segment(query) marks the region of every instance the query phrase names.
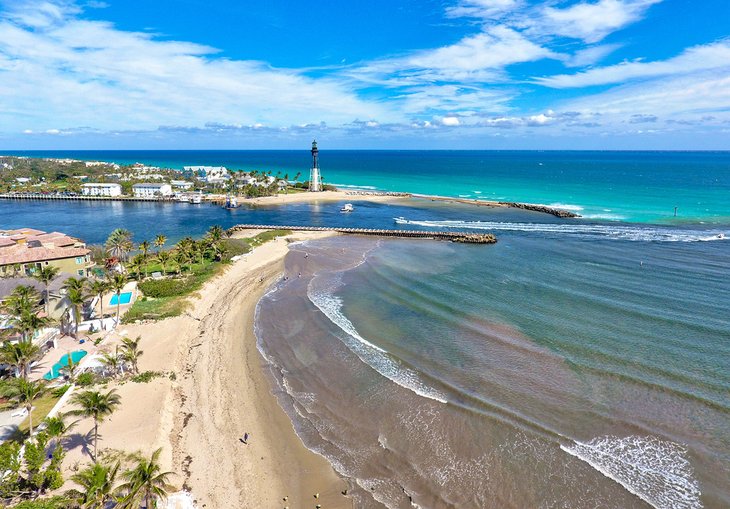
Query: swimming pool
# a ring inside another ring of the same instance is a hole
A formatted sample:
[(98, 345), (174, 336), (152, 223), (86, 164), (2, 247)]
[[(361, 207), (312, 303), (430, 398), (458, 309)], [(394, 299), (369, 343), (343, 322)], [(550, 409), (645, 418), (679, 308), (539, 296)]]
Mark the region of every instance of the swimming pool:
[(118, 297), (115, 293), (110, 300), (109, 305), (114, 306), (118, 304), (130, 304), (132, 296), (132, 292), (123, 292)]
[[(51, 370), (44, 375), (44, 379), (51, 380), (60, 377), (60, 370), (68, 365), (68, 360), (69, 354), (64, 354), (51, 368)], [(75, 363), (79, 362), (83, 357), (87, 355), (87, 351), (82, 350), (70, 352), (71, 360)]]

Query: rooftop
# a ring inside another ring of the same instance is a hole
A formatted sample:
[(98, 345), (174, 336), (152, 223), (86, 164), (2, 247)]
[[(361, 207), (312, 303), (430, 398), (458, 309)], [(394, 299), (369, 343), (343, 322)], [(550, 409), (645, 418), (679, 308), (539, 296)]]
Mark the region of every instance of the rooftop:
[(82, 241), (59, 232), (47, 232), (31, 229), (17, 229), (13, 230), (0, 230), (0, 266), (35, 262), (84, 256), (90, 252)]

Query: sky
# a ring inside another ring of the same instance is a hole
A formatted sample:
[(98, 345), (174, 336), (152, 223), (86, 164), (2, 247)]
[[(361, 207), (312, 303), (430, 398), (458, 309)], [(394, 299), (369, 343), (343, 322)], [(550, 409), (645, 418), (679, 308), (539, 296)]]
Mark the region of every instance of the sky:
[(55, 149), (297, 149), (317, 138), (322, 148), (417, 149), (568, 149), (730, 150), (730, 0), (368, 0), (253, 1), (243, 0), (0, 0), (0, 150)]

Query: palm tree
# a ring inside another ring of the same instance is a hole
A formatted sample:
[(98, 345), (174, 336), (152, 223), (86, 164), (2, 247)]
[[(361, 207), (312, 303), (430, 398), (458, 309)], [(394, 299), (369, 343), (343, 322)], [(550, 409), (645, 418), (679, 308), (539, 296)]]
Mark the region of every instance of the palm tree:
[(137, 374), (139, 373), (138, 364), (138, 359), (145, 353), (139, 349), (139, 343), (141, 339), (140, 335), (136, 339), (126, 338), (122, 338), (122, 355), (123, 359), (131, 364), (134, 372)]
[(29, 421), (29, 435), (33, 436), (32, 404), (34, 400), (44, 394), (47, 390), (46, 380), (30, 381), (24, 378), (18, 378), (10, 388), (10, 395), (12, 399), (24, 406), (28, 413)]
[(152, 509), (153, 500), (159, 499), (165, 500), (169, 492), (175, 490), (168, 481), (173, 472), (163, 472), (159, 460), (162, 449), (161, 448), (154, 451), (149, 458), (140, 457), (136, 466), (122, 475), (128, 481), (119, 487), (120, 491), (124, 491), (128, 493), (122, 501), (122, 507), (138, 507), (143, 500), (146, 509)]
[(120, 463), (117, 462), (112, 465), (104, 465), (96, 463), (77, 473), (71, 476), (71, 480), (82, 488), (79, 490), (71, 490), (67, 491), (66, 495), (74, 499), (82, 509), (104, 509), (108, 503), (114, 500), (117, 489), (115, 485)]
[(128, 253), (134, 249), (134, 245), (132, 241), (132, 234), (130, 231), (123, 229), (115, 229), (109, 236), (105, 244), (108, 254), (122, 261), (126, 261)]
[(119, 273), (115, 273), (112, 278), (109, 282), (110, 289), (114, 291), (117, 297), (116, 323), (119, 324), (120, 308), (120, 294), (124, 289), (127, 283), (127, 279), (126, 275)]
[(136, 256), (129, 262), (128, 267), (129, 270), (136, 274), (138, 281), (141, 280), (141, 274), (142, 268), (146, 265), (141, 255)]
[(14, 289), (10, 295), (5, 300), (0, 307), (4, 313), (13, 316), (19, 316), (25, 311), (33, 312), (39, 307), (40, 295), (34, 287), (27, 285), (20, 285)]
[(62, 441), (73, 428), (77, 425), (78, 421), (75, 421), (69, 424), (66, 424), (62, 416), (54, 416), (52, 417), (46, 417), (43, 421), (45, 425), (44, 429), (48, 436), (55, 439), (54, 449), (60, 446)]
[(73, 394), (72, 398), (72, 402), (81, 408), (68, 412), (69, 415), (74, 415), (93, 418), (94, 422), (94, 448), (93, 461), (97, 463), (98, 427), (99, 423), (103, 422), (104, 418), (112, 414), (121, 403), (120, 397), (114, 389), (104, 394), (97, 391), (86, 390), (80, 393)]
[(0, 362), (7, 364), (16, 368), (21, 378), (27, 379), (30, 364), (40, 355), (40, 347), (29, 341), (21, 341), (14, 343), (7, 342), (0, 347)]
[(189, 247), (181, 246), (177, 246), (175, 253), (175, 261), (178, 266), (178, 273), (181, 273), (184, 266), (190, 262)]
[(79, 290), (75, 288), (69, 288), (66, 296), (72, 306), (70, 310), (73, 316), (74, 322), (74, 338), (78, 339), (78, 331), (79, 325), (82, 319), (81, 312), (85, 299), (84, 294)]
[(162, 234), (158, 234), (155, 238), (154, 243), (155, 247), (159, 248), (158, 249), (158, 253), (159, 253), (159, 249), (165, 245), (167, 238), (166, 236)]
[(114, 354), (109, 353), (104, 355), (101, 360), (102, 364), (112, 372), (112, 377), (114, 377), (118, 374), (120, 367), (120, 359), (118, 347), (115, 350)]
[(71, 382), (75, 380), (79, 363), (79, 362), (74, 361), (70, 354), (66, 354), (67, 360), (66, 365), (62, 366), (59, 371), (68, 377)]
[(104, 327), (103, 298), (106, 293), (109, 289), (109, 281), (98, 279), (93, 281), (89, 284), (89, 288), (90, 295), (94, 296), (98, 296), (99, 300), (101, 325), (102, 331)]
[(148, 273), (147, 270), (147, 264), (146, 264), (149, 251), (151, 247), (151, 244), (147, 241), (145, 240), (138, 245), (138, 249), (140, 250), (142, 257), (142, 258), (145, 263), (145, 276), (146, 278)]
[(33, 274), (33, 277), (40, 282), (44, 284), (45, 288), (44, 295), (45, 307), (46, 315), (50, 315), (49, 298), (49, 284), (56, 278), (60, 271), (60, 269), (56, 267), (48, 265), (43, 267), (38, 271)]
[(159, 262), (160, 262), (162, 267), (163, 275), (166, 275), (166, 265), (170, 260), (171, 256), (169, 252), (165, 251), (162, 251), (157, 254), (157, 258)]
[(15, 331), (20, 333), (22, 338), (21, 342), (31, 342), (35, 334), (35, 332), (48, 326), (53, 322), (50, 318), (39, 316), (35, 310), (27, 310), (21, 310), (20, 315), (10, 315), (8, 322), (10, 326), (10, 330)]

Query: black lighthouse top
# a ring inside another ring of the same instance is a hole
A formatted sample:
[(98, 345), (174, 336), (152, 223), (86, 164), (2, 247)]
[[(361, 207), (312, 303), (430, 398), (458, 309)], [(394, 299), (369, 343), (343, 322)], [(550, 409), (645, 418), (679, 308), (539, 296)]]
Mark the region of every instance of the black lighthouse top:
[(311, 151), (312, 157), (312, 168), (318, 168), (318, 152), (317, 143), (315, 139), (312, 143), (312, 147)]

